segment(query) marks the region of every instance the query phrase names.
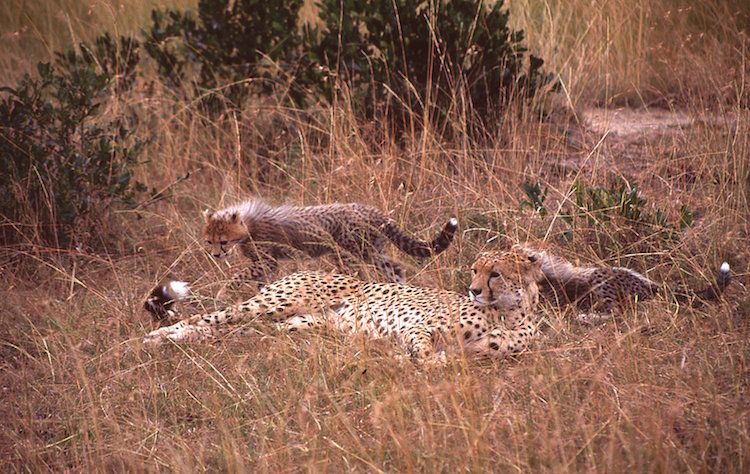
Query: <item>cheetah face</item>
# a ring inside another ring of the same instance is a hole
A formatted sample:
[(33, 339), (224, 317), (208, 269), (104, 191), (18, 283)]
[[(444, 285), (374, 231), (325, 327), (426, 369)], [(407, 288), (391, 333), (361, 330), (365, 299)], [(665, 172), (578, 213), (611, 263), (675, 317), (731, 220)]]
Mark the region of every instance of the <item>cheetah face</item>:
[(237, 212), (226, 215), (220, 215), (211, 211), (206, 210), (204, 214), (206, 221), (203, 228), (203, 235), (208, 252), (215, 258), (222, 258), (238, 243), (246, 239), (248, 233), (244, 223), (240, 221)]
[(521, 304), (524, 295), (543, 278), (539, 260), (535, 257), (516, 250), (504, 252), (487, 252), (480, 254), (472, 266), (472, 280), (469, 290), (469, 296), (472, 301), (481, 306), (489, 305), (507, 307), (515, 307)]

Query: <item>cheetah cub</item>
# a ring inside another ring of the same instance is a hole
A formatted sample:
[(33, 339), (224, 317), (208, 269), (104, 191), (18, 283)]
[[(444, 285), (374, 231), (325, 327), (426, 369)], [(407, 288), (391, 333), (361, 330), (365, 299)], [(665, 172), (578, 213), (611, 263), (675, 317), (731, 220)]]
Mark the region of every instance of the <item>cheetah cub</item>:
[(498, 358), (524, 350), (537, 332), (536, 308), (539, 294), (537, 283), (543, 278), (539, 260), (518, 251), (482, 253), (472, 266), (472, 278), (469, 296), (437, 289), (416, 287), (397, 283), (364, 282), (351, 276), (313, 272), (299, 272), (276, 281), (262, 288), (259, 294), (244, 302), (216, 312), (191, 316), (178, 323), (152, 331), (144, 338), (144, 345), (156, 346), (166, 341), (180, 342), (208, 339), (226, 332), (225, 328), (260, 318), (279, 323), (283, 329), (298, 330), (319, 326), (329, 327), (348, 333), (360, 333), (370, 337), (391, 337), (412, 357), (419, 362), (443, 362), (446, 351), (459, 351)]
[[(576, 319), (585, 324), (594, 324), (611, 318), (612, 312), (630, 300), (642, 301), (654, 297), (662, 286), (636, 271), (622, 267), (579, 267), (564, 259), (545, 250), (539, 250), (529, 246), (515, 245), (515, 249), (537, 259), (540, 263), (544, 278), (540, 285), (542, 294), (552, 301), (575, 304), (579, 312)], [(718, 299), (732, 280), (728, 262), (723, 262), (714, 283), (706, 288), (699, 291), (683, 288), (675, 288), (675, 295), (680, 301), (696, 298), (703, 301)]]
[(341, 203), (313, 206), (271, 206), (259, 200), (249, 200), (218, 211), (204, 211), (205, 221), (202, 233), (211, 255), (217, 258), (225, 256), (234, 246), (238, 246), (242, 253), (249, 261), (249, 266), (234, 276), (226, 289), (235, 290), (245, 281), (264, 283), (271, 280), (280, 260), (302, 256), (317, 257), (327, 254), (333, 254), (339, 258), (341, 271), (348, 272), (350, 267), (361, 261), (375, 265), (389, 280), (401, 283), (404, 279), (404, 273), (400, 264), (387, 256), (384, 252), (386, 241), (390, 241), (405, 253), (418, 258), (424, 258), (441, 253), (450, 245), (458, 225), (456, 218), (449, 219), (438, 236), (434, 240), (427, 242), (413, 238), (400, 229), (396, 222), (379, 209), (359, 203)]

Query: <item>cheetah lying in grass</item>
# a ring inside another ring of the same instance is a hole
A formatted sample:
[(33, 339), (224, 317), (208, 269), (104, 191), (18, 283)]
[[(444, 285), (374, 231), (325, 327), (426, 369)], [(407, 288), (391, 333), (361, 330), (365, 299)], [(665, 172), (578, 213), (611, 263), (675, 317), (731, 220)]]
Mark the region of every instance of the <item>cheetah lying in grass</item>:
[[(573, 303), (579, 312), (577, 318), (581, 323), (592, 324), (607, 320), (612, 317), (612, 312), (631, 300), (643, 301), (656, 295), (662, 286), (636, 271), (622, 267), (577, 267), (567, 260), (544, 250), (536, 249), (530, 246), (515, 245), (513, 249), (539, 261), (544, 277), (540, 284), (541, 294), (553, 302)], [(707, 301), (719, 298), (732, 280), (728, 262), (723, 262), (713, 284), (699, 291), (695, 291), (688, 288), (676, 288), (674, 294), (679, 300), (692, 300)]]
[(181, 342), (208, 339), (225, 332), (228, 324), (238, 324), (263, 317), (291, 331), (326, 325), (348, 333), (358, 332), (373, 337), (387, 336), (395, 339), (404, 350), (417, 361), (443, 360), (446, 348), (498, 358), (524, 350), (538, 330), (535, 312), (539, 294), (537, 283), (543, 278), (539, 260), (522, 252), (515, 250), (482, 253), (472, 266), (472, 279), (469, 296), (437, 289), (415, 287), (402, 284), (365, 282), (346, 275), (311, 272), (295, 273), (265, 286), (256, 296), (244, 302), (213, 313), (194, 315), (175, 324), (152, 331), (143, 339), (146, 345), (155, 346), (167, 341)]

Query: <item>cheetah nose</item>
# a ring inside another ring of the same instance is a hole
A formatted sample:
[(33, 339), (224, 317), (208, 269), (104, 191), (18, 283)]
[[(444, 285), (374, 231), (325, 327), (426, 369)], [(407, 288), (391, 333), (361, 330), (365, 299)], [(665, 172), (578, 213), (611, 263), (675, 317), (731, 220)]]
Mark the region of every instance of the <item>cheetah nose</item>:
[(479, 296), (481, 294), (482, 290), (479, 288), (469, 288), (470, 295), (471, 294), (475, 296)]

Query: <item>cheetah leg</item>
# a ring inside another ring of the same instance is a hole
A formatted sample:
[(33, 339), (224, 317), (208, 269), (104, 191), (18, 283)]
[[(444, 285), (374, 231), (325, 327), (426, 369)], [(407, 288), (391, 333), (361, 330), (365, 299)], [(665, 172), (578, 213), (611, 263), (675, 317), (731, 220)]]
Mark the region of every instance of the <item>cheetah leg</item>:
[(390, 281), (398, 283), (404, 283), (405, 281), (403, 268), (400, 263), (382, 254), (377, 254), (370, 257), (372, 262)]
[(358, 258), (355, 254), (341, 247), (337, 246), (333, 248), (331, 253), (334, 255), (336, 261), (335, 263), (338, 270), (344, 274), (351, 275), (358, 273), (358, 269), (362, 262), (362, 258)]
[[(274, 294), (273, 299), (263, 294), (257, 295), (246, 302), (207, 314), (194, 315), (170, 326), (160, 328), (149, 333), (144, 339), (144, 344), (148, 346), (157, 346), (167, 340), (178, 342), (185, 342), (209, 339), (226, 332), (220, 326), (231, 323), (241, 323), (252, 318), (265, 317), (277, 321), (308, 312), (312, 309), (309, 305), (289, 303), (283, 296), (292, 297), (292, 290), (285, 295)], [(280, 299), (284, 302), (274, 303)]]
[(324, 322), (312, 314), (302, 314), (293, 316), (280, 323), (277, 323), (277, 329), (283, 331), (305, 331), (321, 326)]
[(581, 312), (576, 315), (577, 321), (585, 325), (592, 326), (606, 321), (612, 319), (612, 313), (588, 312)]
[(246, 311), (252, 315), (252, 306), (256, 306), (256, 312), (260, 307), (258, 303), (251, 299), (245, 304), (232, 306), (219, 311), (206, 314), (200, 314), (192, 316), (170, 326), (166, 326), (150, 332), (143, 340), (144, 344), (148, 346), (157, 346), (167, 340), (171, 340), (175, 342), (189, 342), (213, 338), (217, 333), (217, 326), (231, 322), (239, 315), (241, 311)]
[(406, 331), (403, 338), (409, 356), (416, 362), (423, 365), (432, 366), (438, 366), (445, 365), (446, 361), (444, 352), (437, 354), (435, 351), (435, 347), (432, 334), (429, 330), (422, 328), (413, 328)]
[(581, 323), (587, 325), (595, 325), (611, 319), (612, 317), (612, 312), (616, 305), (616, 301), (609, 295), (605, 294), (599, 286), (593, 290), (592, 300), (595, 302), (589, 312), (581, 312), (577, 314), (576, 319)]
[(528, 348), (530, 342), (536, 332), (533, 326), (529, 325), (523, 329), (513, 330), (509, 330), (499, 327), (491, 330), (479, 339), (466, 344), (465, 349), (476, 354), (498, 359), (502, 359), (509, 355), (518, 353)]

